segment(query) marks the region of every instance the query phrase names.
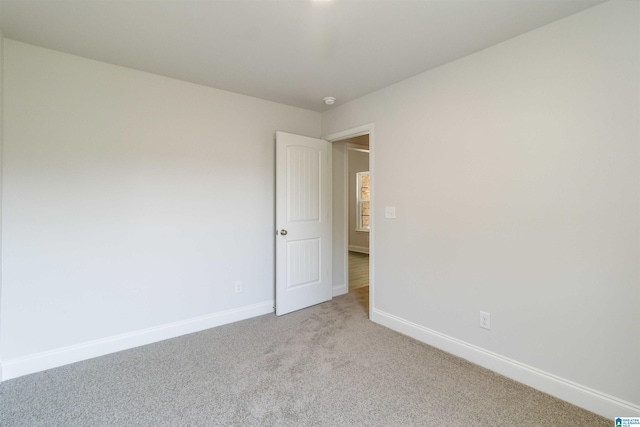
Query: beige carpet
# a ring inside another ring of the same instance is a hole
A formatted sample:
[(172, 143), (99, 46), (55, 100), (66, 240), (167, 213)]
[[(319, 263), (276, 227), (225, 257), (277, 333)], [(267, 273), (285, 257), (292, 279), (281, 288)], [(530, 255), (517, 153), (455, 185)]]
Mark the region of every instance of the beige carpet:
[(326, 303), (280, 317), (267, 315), (142, 347), (3, 382), (0, 386), (0, 426), (405, 426), (611, 426), (612, 422), (375, 324), (368, 320), (362, 305), (368, 286)]

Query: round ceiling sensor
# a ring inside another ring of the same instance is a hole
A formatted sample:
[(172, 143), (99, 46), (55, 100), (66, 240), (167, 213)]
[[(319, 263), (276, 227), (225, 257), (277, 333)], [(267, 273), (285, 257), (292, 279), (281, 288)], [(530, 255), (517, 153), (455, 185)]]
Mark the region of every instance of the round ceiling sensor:
[(323, 100), (326, 105), (330, 105), (334, 104), (334, 103), (336, 99), (335, 97), (325, 97)]

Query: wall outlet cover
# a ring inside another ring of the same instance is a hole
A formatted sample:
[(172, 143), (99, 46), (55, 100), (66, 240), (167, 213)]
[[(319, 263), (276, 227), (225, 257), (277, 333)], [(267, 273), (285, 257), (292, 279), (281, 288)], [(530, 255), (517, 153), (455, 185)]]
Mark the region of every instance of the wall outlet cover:
[(480, 327), (485, 329), (490, 330), (490, 313), (486, 312), (480, 311)]

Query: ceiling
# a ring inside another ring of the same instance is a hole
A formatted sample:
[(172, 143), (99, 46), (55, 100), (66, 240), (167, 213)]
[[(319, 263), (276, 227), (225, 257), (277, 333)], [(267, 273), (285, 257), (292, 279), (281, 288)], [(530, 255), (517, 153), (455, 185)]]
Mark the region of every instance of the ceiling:
[(341, 0), (326, 1), (292, 0), (0, 0), (0, 27), (7, 38), (93, 59), (316, 111), (329, 109), (321, 100), (327, 96), (336, 96), (338, 105), (603, 2), (599, 0)]

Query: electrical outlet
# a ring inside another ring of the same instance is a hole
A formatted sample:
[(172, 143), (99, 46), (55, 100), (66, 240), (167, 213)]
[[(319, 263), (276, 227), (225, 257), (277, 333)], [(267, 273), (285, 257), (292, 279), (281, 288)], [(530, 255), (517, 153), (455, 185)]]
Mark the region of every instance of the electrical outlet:
[(235, 293), (242, 293), (243, 291), (243, 282), (241, 281), (236, 281), (235, 284)]
[(485, 329), (490, 330), (490, 313), (486, 312), (480, 311), (480, 327)]

